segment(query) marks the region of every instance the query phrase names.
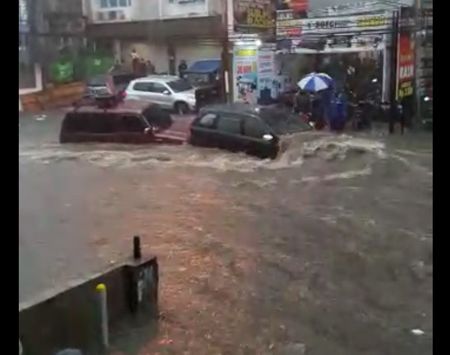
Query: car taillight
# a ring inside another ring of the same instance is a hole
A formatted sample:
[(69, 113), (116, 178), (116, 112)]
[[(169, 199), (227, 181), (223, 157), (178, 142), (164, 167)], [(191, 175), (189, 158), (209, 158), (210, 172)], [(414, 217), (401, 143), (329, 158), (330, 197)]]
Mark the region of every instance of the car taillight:
[(125, 99), (127, 95), (126, 92), (127, 91), (123, 91), (119, 93), (119, 98), (121, 99)]

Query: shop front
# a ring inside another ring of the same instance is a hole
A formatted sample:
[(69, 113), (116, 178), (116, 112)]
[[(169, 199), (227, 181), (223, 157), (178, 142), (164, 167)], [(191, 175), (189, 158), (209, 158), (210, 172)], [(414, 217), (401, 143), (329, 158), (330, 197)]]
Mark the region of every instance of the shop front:
[(387, 101), (389, 86), (389, 65), (387, 65), (389, 33), (391, 29), (392, 17), (391, 12), (381, 11), (373, 14), (340, 16), (313, 18), (300, 18), (289, 10), (279, 10), (277, 14), (277, 46), (276, 65), (286, 84), (282, 91), (296, 90), (296, 83), (303, 77), (311, 72), (324, 72), (331, 76), (334, 80), (336, 90), (350, 92), (359, 97), (376, 96), (379, 101)]
[(256, 1), (248, 0), (235, 0), (234, 4), (232, 32), (229, 36), (231, 45), (232, 61), (231, 81), (232, 85), (232, 102), (244, 102), (252, 104), (268, 104), (272, 102), (277, 98), (279, 85), (277, 79), (274, 63), (275, 51), (276, 47), (274, 35), (273, 20), (274, 9), (272, 0), (260, 0)]

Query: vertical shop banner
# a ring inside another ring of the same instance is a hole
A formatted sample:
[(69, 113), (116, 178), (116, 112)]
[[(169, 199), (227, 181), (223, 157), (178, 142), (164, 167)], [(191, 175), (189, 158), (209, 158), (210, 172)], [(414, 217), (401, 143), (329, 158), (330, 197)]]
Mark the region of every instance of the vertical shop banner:
[(414, 66), (415, 44), (411, 33), (400, 33), (398, 43), (397, 87), (397, 98), (401, 99), (405, 97), (413, 95), (414, 81), (415, 73)]
[(275, 58), (274, 51), (261, 49), (258, 52), (258, 73), (257, 77), (258, 81), (258, 98), (262, 103), (269, 102), (273, 99), (275, 99), (277, 94), (277, 88), (275, 74), (275, 64), (274, 62)]
[(233, 81), (235, 86), (233, 91), (234, 93), (234, 102), (244, 102), (254, 104), (256, 104), (257, 100), (258, 73), (257, 72), (257, 53), (259, 51), (255, 48), (249, 48), (239, 47), (234, 49), (233, 62)]
[(234, 31), (238, 33), (242, 32), (245, 33), (249, 31), (265, 31), (274, 27), (274, 14), (275, 12), (273, 7), (272, 0), (233, 0), (234, 14)]

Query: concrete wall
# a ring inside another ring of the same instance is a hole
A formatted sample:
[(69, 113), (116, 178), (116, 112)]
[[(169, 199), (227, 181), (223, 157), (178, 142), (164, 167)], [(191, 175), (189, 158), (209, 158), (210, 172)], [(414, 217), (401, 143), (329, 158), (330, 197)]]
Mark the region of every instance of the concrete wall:
[(35, 64), (34, 67), (34, 73), (35, 77), (34, 81), (35, 83), (35, 87), (29, 88), (25, 88), (19, 89), (19, 112), (22, 112), (23, 109), (21, 100), (20, 96), (32, 93), (39, 92), (43, 90), (43, 86), (42, 71), (41, 67), (39, 64)]
[(23, 347), (23, 355), (49, 355), (66, 348), (74, 348), (79, 349), (86, 353), (96, 354), (100, 352), (101, 345), (100, 308), (96, 286), (100, 283), (104, 283), (107, 288), (107, 305), (110, 330), (113, 335), (116, 328), (120, 326), (122, 320), (130, 321), (130, 315), (144, 315), (149, 322), (157, 316), (158, 287), (158, 266), (156, 258), (149, 258), (142, 262), (125, 264), (77, 284), (67, 290), (30, 304), (19, 305), (19, 337)]

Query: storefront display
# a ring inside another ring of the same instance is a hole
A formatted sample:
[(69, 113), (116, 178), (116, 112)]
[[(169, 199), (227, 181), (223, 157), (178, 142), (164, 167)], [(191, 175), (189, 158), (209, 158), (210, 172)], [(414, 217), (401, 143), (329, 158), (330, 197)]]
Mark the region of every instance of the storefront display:
[(257, 71), (258, 49), (255, 47), (235, 47), (233, 55), (233, 81), (235, 84), (233, 102), (243, 102), (255, 104), (257, 101), (257, 87), (258, 83), (257, 79), (258, 75)]

